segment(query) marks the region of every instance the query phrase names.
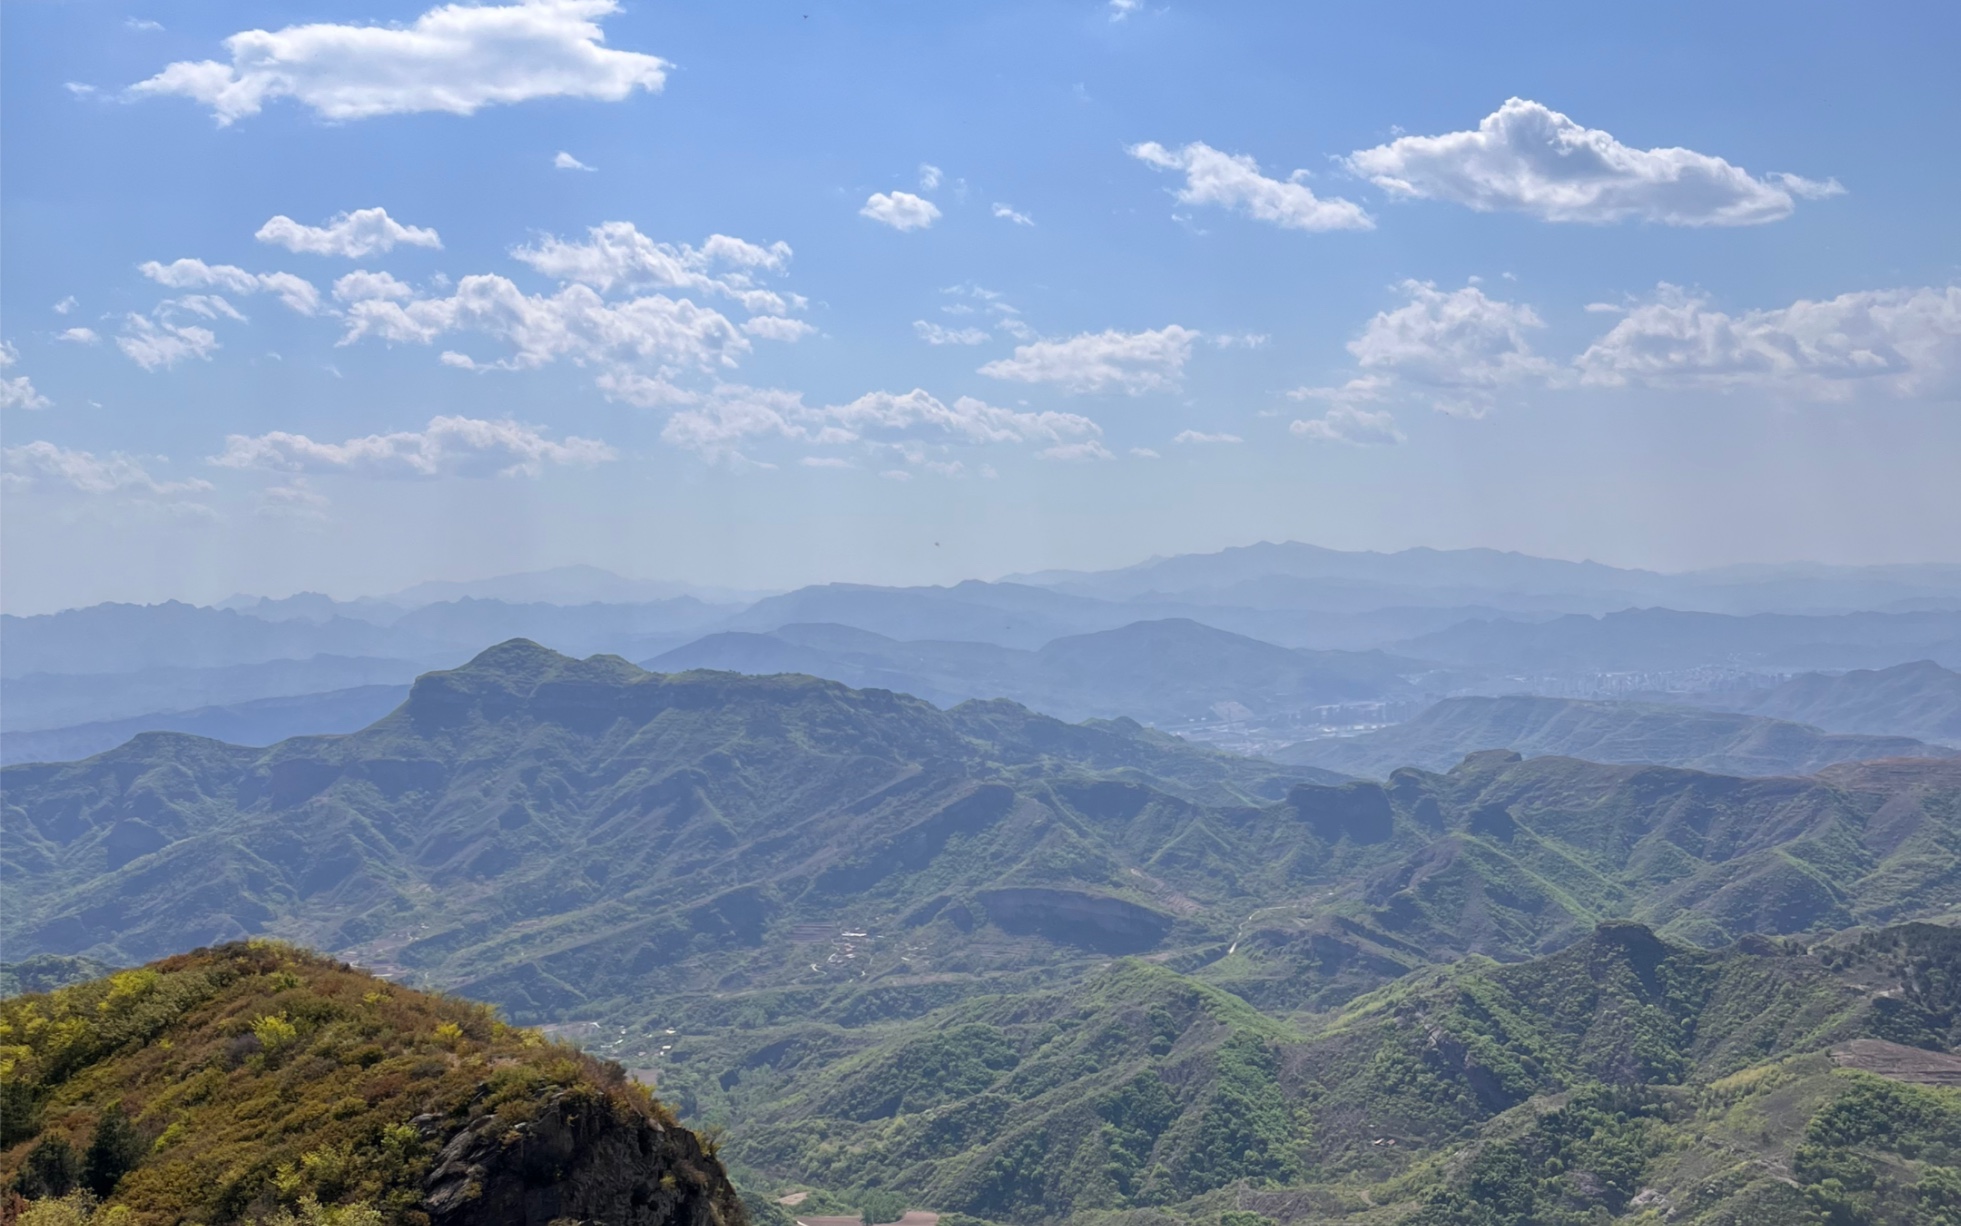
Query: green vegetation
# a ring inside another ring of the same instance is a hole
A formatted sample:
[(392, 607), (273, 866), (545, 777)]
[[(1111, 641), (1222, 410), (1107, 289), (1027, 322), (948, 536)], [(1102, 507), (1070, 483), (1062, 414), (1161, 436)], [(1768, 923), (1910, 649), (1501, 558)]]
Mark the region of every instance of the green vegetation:
[[(1122, 721), (1069, 726), (1000, 701), (941, 711), (904, 696), (793, 677), (655, 676), (604, 656), (580, 663), (516, 642), (419, 684), (404, 709), (364, 732), (253, 750), (158, 735), (84, 763), (9, 769), (5, 833), (17, 858), (3, 934), (12, 948), (127, 962), (215, 930), (272, 932), (485, 999), (657, 1079), (680, 1117), (711, 1129), (747, 1187), (754, 1221), (791, 1226), (777, 1196), (806, 1191), (796, 1213), (889, 1220), (907, 1206), (948, 1213), (947, 1225), (1304, 1226), (1308, 1223), (1830, 1222), (1946, 1221), (1961, 1159), (1946, 1148), (1953, 1091), (1878, 1081), (1827, 1054), (1864, 1041), (1923, 1081), (1961, 1074), (1913, 1062), (1961, 1043), (1961, 933), (1908, 919), (1961, 910), (1961, 765), (1934, 762), (1843, 765), (1816, 779), (1755, 778), (1486, 752), (1439, 773), (1398, 769), (1383, 784), (1310, 778), (1191, 747)], [(631, 1121), (662, 1118), (617, 1071), (501, 1025), (485, 1008), (381, 984), (332, 962), (269, 946), (232, 946), (1, 1004), (20, 1075), (0, 1078), (3, 1174), (51, 1214), (321, 1223), (368, 1211), (408, 1221), (468, 1189), (438, 1178), (438, 1152), (496, 1154), (521, 1123), (561, 1128), (565, 1093)]]
[[(501, 1136), (510, 1162), (522, 1161), (525, 1140), (571, 1108), (614, 1129), (654, 1125), (686, 1138), (663, 1108), (615, 1067), (501, 1022), (484, 1006), (392, 986), (341, 964), (270, 942), (186, 954), (94, 981), (0, 1002), (0, 1076), (9, 1088), (0, 1184), (30, 1202), (22, 1222), (261, 1222), (276, 1226), (363, 1226), (444, 1220), (436, 1198), (438, 1154), (459, 1133)], [(581, 1173), (585, 1182), (673, 1180), (676, 1171), (711, 1189), (721, 1172), (688, 1138), (660, 1169)], [(480, 1196), (498, 1184), (495, 1157), (475, 1168)], [(569, 1171), (585, 1159), (563, 1159)]]

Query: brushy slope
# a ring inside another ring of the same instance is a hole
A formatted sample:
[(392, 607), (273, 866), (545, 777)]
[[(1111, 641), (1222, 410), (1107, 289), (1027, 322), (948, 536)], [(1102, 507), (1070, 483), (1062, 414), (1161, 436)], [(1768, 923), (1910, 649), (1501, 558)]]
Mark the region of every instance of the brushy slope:
[(1667, 765), (1741, 776), (1806, 775), (1840, 762), (1899, 757), (1954, 758), (1956, 750), (1902, 736), (1831, 734), (1803, 724), (1758, 716), (1660, 704), (1514, 696), (1448, 698), (1404, 723), (1352, 737), (1304, 742), (1274, 753), (1275, 760), (1379, 778), (1404, 765), (1441, 771), (1477, 750), (1511, 749), (1527, 756), (1558, 755), (1605, 763)]
[(197, 951), (90, 982), (0, 1002), (0, 1082), (4, 1090), (0, 1185), (41, 1200), (81, 1192), (103, 1200), (97, 1219), (149, 1223), (318, 1220), (349, 1223), (543, 1223), (561, 1217), (682, 1226), (743, 1226), (743, 1212), (715, 1157), (620, 1069), (502, 1023), (484, 1006), (406, 989), (285, 945), (258, 943)]

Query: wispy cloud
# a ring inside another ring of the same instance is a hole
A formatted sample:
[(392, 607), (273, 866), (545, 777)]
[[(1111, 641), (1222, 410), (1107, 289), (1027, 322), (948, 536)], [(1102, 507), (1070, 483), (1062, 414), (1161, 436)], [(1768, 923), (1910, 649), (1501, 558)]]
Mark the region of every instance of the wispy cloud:
[(1321, 199), (1304, 181), (1307, 173), (1298, 169), (1284, 181), (1262, 175), (1257, 162), (1250, 156), (1225, 153), (1198, 141), (1174, 150), (1152, 141), (1130, 146), (1129, 155), (1157, 169), (1183, 171), (1186, 184), (1173, 195), (1179, 202), (1191, 205), (1217, 205), (1281, 227), (1309, 231), (1373, 229), (1374, 222), (1360, 205), (1342, 198)]

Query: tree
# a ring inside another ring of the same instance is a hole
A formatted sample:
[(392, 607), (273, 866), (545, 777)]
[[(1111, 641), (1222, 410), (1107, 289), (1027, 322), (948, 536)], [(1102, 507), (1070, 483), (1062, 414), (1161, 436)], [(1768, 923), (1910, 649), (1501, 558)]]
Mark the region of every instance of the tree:
[(142, 1155), (143, 1146), (134, 1128), (120, 1106), (108, 1107), (101, 1115), (83, 1161), (83, 1184), (98, 1197), (107, 1197), (125, 1174), (136, 1166)]
[(17, 1177), (17, 1185), (22, 1195), (33, 1200), (62, 1197), (76, 1185), (81, 1165), (72, 1146), (62, 1137), (45, 1137), (27, 1153)]

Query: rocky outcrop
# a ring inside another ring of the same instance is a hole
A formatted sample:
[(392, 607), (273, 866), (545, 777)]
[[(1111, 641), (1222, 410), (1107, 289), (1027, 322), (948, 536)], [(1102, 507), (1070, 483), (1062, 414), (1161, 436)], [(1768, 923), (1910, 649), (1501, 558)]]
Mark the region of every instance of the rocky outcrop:
[(721, 1165), (689, 1130), (657, 1120), (600, 1094), (580, 1089), (553, 1093), (533, 1120), (511, 1123), (496, 1114), (479, 1115), (448, 1140), (424, 1183), (424, 1207), (433, 1226), (549, 1226), (556, 1222), (590, 1223), (594, 1226), (747, 1226), (747, 1216)]

